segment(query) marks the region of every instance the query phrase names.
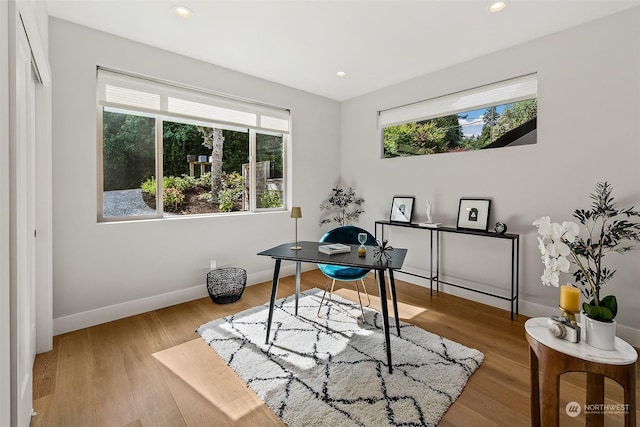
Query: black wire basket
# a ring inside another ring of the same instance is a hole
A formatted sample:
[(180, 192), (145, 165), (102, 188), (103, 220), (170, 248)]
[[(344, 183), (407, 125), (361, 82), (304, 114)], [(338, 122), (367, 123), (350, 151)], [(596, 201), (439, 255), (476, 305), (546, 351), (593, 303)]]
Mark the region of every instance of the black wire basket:
[(240, 268), (226, 267), (212, 270), (207, 274), (207, 288), (209, 295), (214, 303), (221, 304), (228, 304), (239, 300), (246, 286), (246, 270)]

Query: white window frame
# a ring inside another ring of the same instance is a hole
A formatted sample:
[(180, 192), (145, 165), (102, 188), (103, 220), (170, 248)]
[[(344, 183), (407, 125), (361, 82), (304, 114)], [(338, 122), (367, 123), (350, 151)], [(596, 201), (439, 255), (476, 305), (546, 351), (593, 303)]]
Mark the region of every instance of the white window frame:
[[(113, 111), (155, 118), (155, 169), (156, 177), (163, 177), (163, 123), (167, 121), (249, 133), (250, 195), (250, 210), (232, 213), (237, 214), (287, 210), (288, 176), (288, 155), (290, 122), (290, 110), (231, 97), (194, 88), (142, 77), (98, 67), (97, 101), (98, 147), (97, 165), (98, 177), (97, 212), (98, 222), (112, 222), (166, 218), (163, 207), (162, 179), (157, 179), (156, 198), (156, 213), (152, 215), (143, 215), (116, 217), (104, 217), (104, 170), (103, 113), (106, 108)], [(267, 135), (282, 136), (283, 164), (283, 183), (282, 206), (275, 208), (257, 208), (256, 191), (256, 137), (258, 133)], [(212, 120), (204, 115), (198, 116), (197, 110), (170, 111), (171, 99), (185, 100), (183, 104), (188, 106), (190, 102), (209, 103), (213, 107), (208, 111), (221, 111), (227, 120)], [(179, 215), (180, 218), (199, 216), (218, 216), (231, 213), (209, 213), (209, 214)], [(109, 83), (115, 84), (116, 96), (109, 98)], [(135, 99), (136, 94), (140, 95), (140, 99)], [(126, 96), (133, 94), (133, 99)]]

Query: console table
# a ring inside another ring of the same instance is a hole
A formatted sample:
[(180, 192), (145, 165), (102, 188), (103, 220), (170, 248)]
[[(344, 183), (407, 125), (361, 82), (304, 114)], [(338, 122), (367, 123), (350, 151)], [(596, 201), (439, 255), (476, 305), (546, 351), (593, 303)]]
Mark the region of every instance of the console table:
[[(429, 280), (430, 284), (430, 295), (433, 295), (433, 284), (436, 283), (436, 291), (439, 292), (441, 283), (474, 292), (508, 301), (510, 302), (511, 308), (511, 321), (514, 317), (514, 312), (518, 315), (519, 305), (519, 234), (507, 233), (500, 234), (493, 232), (489, 232), (460, 229), (455, 227), (441, 226), (432, 228), (419, 226), (418, 224), (410, 223), (395, 222), (387, 220), (379, 220), (375, 222), (375, 238), (378, 239), (378, 227), (380, 227), (381, 233), (381, 240), (385, 240), (385, 227), (400, 227), (429, 232), (429, 276), (426, 276), (401, 270), (397, 271), (402, 273)], [(440, 251), (440, 241), (442, 233), (452, 233), (478, 237), (481, 238), (490, 238), (508, 240), (511, 244), (511, 259), (510, 294), (507, 296), (440, 279), (441, 262)]]

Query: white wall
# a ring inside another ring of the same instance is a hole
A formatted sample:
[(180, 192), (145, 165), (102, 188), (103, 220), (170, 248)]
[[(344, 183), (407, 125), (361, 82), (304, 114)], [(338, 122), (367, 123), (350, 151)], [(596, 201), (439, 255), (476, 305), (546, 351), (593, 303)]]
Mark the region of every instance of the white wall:
[(205, 295), (205, 275), (211, 259), (216, 259), (219, 266), (229, 264), (247, 269), (250, 283), (270, 280), (274, 261), (254, 255), (261, 250), (293, 238), (294, 225), (287, 212), (263, 214), (240, 214), (114, 223), (97, 223), (96, 81), (96, 66), (100, 65), (177, 82), (289, 108), (292, 112), (293, 204), (303, 207), (303, 217), (299, 222), (299, 239), (317, 239), (321, 233), (318, 227), (318, 206), (328, 193), (339, 171), (339, 103), (331, 100), (96, 31), (64, 21), (52, 18), (50, 22), (50, 54), (53, 77), (53, 87), (54, 327), (57, 333)]
[[(423, 219), (426, 199), (433, 203), (435, 220), (454, 225), (460, 196), (493, 198), (491, 223), (506, 221), (510, 232), (521, 234), (520, 312), (533, 315), (553, 313), (559, 299), (557, 289), (541, 287), (539, 277), (542, 272), (532, 220), (546, 214), (558, 221), (570, 219), (572, 210), (590, 205), (588, 196), (596, 182), (608, 179), (621, 206), (640, 205), (639, 177), (640, 55), (640, 9), (635, 9), (340, 103), (51, 18), (50, 22), (50, 53), (54, 84), (54, 178), (54, 313), (56, 333), (203, 295), (204, 275), (210, 259), (247, 268), (252, 283), (270, 279), (272, 261), (250, 255), (290, 237), (292, 225), (287, 213), (171, 219), (110, 224), (96, 223), (96, 155), (95, 66), (104, 65), (291, 108), (293, 115), (293, 203), (304, 208), (299, 232), (301, 240), (318, 238), (317, 207), (338, 180), (355, 187), (365, 199), (365, 213), (358, 225), (372, 230), (374, 220), (387, 218), (392, 195), (416, 195), (417, 220)], [(376, 111), (537, 71), (539, 80), (538, 145), (399, 159), (380, 159)], [(444, 268), (447, 275), (504, 287), (508, 284), (509, 247), (490, 240), (449, 236), (443, 243)], [(611, 266), (619, 271), (607, 287), (619, 297), (619, 335), (640, 346), (640, 316), (636, 309), (640, 296), (640, 250), (622, 257), (610, 256)], [(409, 248), (408, 269), (424, 271), (428, 252), (424, 235), (393, 229), (390, 243)], [(451, 289), (451, 291), (507, 309), (508, 303)]]
[[(559, 289), (543, 287), (540, 283), (542, 268), (533, 221), (543, 215), (550, 215), (553, 221), (570, 220), (573, 210), (590, 206), (589, 195), (598, 181), (608, 180), (614, 187), (614, 195), (621, 206), (640, 205), (639, 130), (640, 100), (640, 8), (631, 10), (390, 87), (344, 102), (341, 106), (341, 173), (343, 181), (364, 190), (366, 212), (363, 223), (372, 227), (375, 220), (387, 218), (393, 195), (416, 195), (418, 221), (424, 219), (426, 200), (433, 202), (435, 221), (454, 226), (460, 197), (489, 197), (493, 199), (491, 226), (497, 221), (507, 222), (510, 232), (521, 234), (521, 312), (532, 315), (553, 312), (559, 301)], [(379, 135), (376, 130), (377, 111), (533, 72), (538, 72), (538, 144), (474, 152), (389, 159), (379, 159)], [(509, 247), (487, 240), (448, 235), (444, 244), (444, 269), (449, 275), (505, 285), (508, 279)], [(618, 271), (612, 282), (606, 285), (605, 292), (615, 292), (619, 305), (619, 336), (640, 345), (640, 313), (637, 309), (640, 299), (640, 250), (623, 256), (611, 255), (607, 258)], [(390, 244), (409, 248), (408, 267), (425, 270), (427, 256), (426, 243), (414, 232), (392, 230)], [(505, 307), (506, 303), (472, 294), (468, 297)]]

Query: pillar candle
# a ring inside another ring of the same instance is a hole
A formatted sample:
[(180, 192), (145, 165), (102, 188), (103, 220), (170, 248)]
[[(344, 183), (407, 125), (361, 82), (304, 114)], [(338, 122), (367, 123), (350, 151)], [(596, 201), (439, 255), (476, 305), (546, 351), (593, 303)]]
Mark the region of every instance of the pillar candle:
[(563, 309), (569, 312), (578, 312), (580, 311), (579, 307), (580, 291), (576, 288), (572, 286), (568, 285), (561, 286), (560, 305)]

